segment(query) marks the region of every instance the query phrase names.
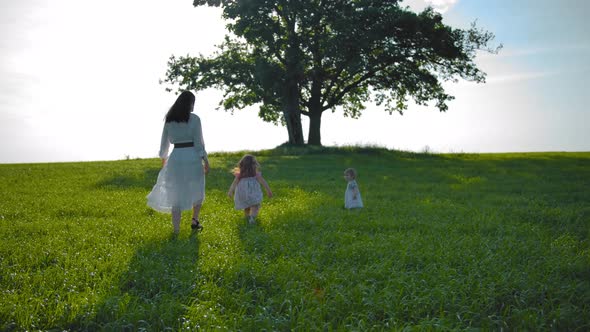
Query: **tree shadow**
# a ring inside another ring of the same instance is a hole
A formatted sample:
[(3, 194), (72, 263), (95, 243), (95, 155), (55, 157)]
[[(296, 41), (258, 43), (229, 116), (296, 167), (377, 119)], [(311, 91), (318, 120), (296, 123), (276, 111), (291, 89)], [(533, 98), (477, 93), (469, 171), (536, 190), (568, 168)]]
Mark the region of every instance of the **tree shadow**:
[(149, 190), (153, 188), (161, 168), (147, 168), (143, 170), (143, 174), (139, 173), (117, 174), (109, 178), (104, 179), (96, 183), (94, 187), (95, 189), (110, 190), (120, 190), (133, 189), (135, 188)]
[(182, 319), (186, 312), (186, 308), (191, 300), (198, 274), (197, 266), (199, 247), (199, 240), (197, 234), (193, 233), (187, 238), (179, 238), (172, 236), (167, 240), (149, 243), (139, 249), (131, 259), (127, 271), (121, 275), (117, 283), (112, 286), (111, 290), (95, 308), (75, 321), (69, 328), (76, 330), (107, 330), (128, 331), (147, 330), (154, 331), (177, 330), (182, 326)]
[[(199, 326), (204, 329), (214, 329), (218, 325), (227, 330), (289, 330), (297, 326), (298, 312), (306, 310), (308, 305), (314, 306), (322, 301), (323, 286), (321, 279), (323, 266), (331, 267), (335, 262), (330, 256), (331, 250), (344, 227), (346, 234), (348, 230), (343, 224), (361, 215), (341, 208), (328, 194), (307, 191), (295, 187), (286, 195), (265, 202), (256, 223), (250, 225), (240, 212), (227, 221), (232, 229), (230, 236), (236, 249), (225, 260), (225, 264), (209, 267), (211, 275), (216, 277), (207, 279), (208, 287), (199, 290), (200, 301), (198, 307), (193, 307), (191, 313), (200, 319)], [(293, 199), (303, 203), (287, 205), (285, 199)], [(233, 294), (233, 296), (219, 297), (219, 294)], [(284, 301), (274, 302), (274, 298), (283, 298)], [(239, 318), (223, 320), (233, 316), (239, 316)], [(332, 206), (336, 211), (327, 211)]]
[[(502, 157), (473, 160), (441, 156), (395, 156), (380, 159), (380, 163), (370, 162), (369, 157), (353, 156), (349, 160), (328, 156), (286, 156), (260, 159), (276, 197), (264, 202), (259, 224), (249, 225), (241, 218), (235, 217), (239, 249), (232, 257), (232, 265), (220, 267), (216, 274), (225, 277), (211, 280), (219, 293), (236, 294), (231, 297), (221, 298), (202, 293), (207, 299), (194, 311), (204, 317), (201, 324), (214, 327), (217, 322), (229, 329), (288, 330), (301, 325), (302, 315), (315, 312), (329, 328), (336, 329), (346, 324), (342, 319), (360, 314), (381, 326), (400, 318), (404, 321), (417, 323), (424, 317), (437, 314), (436, 305), (421, 307), (398, 307), (392, 299), (398, 299), (397, 284), (417, 293), (424, 291), (424, 284), (408, 282), (415, 276), (422, 276), (431, 271), (453, 271), (448, 276), (455, 276), (467, 283), (479, 279), (461, 271), (471, 271), (472, 244), (481, 241), (492, 247), (504, 245), (501, 235), (505, 228), (518, 229), (514, 224), (531, 222), (553, 224), (561, 219), (559, 233), (575, 229), (568, 217), (561, 217), (558, 203), (572, 199), (576, 205), (584, 202), (588, 192), (578, 185), (580, 172), (588, 170), (588, 158), (567, 158), (544, 166), (544, 160), (529, 155), (518, 159)], [(340, 194), (345, 189), (340, 175), (344, 163), (361, 166), (367, 177), (378, 175), (380, 180), (361, 182), (366, 205), (362, 211), (346, 211), (341, 209), (341, 196), (336, 197), (329, 188)], [(498, 254), (477, 269), (475, 273), (510, 272), (511, 266), (504, 266), (502, 256)], [(559, 187), (565, 183), (584, 192), (572, 198), (571, 190), (552, 205), (552, 196), (563, 192)], [(572, 217), (579, 225), (579, 234), (587, 234), (587, 209)], [(567, 272), (577, 275), (572, 283), (587, 277), (588, 268), (576, 268)], [(447, 280), (433, 278), (429, 290), (435, 291)], [(523, 270), (534, 268), (515, 259), (514, 266)], [(487, 302), (485, 290), (473, 297)], [(240, 317), (235, 319), (211, 318), (210, 311), (222, 317)], [(564, 245), (574, 246), (579, 239), (572, 237)], [(382, 275), (396, 271), (402, 276), (389, 278)], [(431, 238), (432, 241), (411, 243), (416, 238)], [(469, 292), (471, 288), (458, 285), (455, 290)], [(383, 191), (383, 186), (393, 186), (396, 190)], [(493, 308), (484, 313), (500, 315)], [(478, 255), (489, 254), (483, 246)], [(516, 246), (521, 250), (528, 250), (526, 244)], [(505, 282), (502, 287), (511, 287), (511, 282)], [(401, 204), (391, 209), (392, 202)]]

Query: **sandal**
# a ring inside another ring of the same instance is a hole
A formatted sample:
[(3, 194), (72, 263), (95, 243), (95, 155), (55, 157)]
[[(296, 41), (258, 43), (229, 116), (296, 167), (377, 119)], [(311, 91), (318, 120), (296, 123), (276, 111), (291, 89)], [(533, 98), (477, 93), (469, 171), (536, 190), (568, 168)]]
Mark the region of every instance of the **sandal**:
[(194, 230), (196, 229), (200, 231), (204, 228), (203, 227), (199, 222), (198, 219), (192, 218), (191, 228)]

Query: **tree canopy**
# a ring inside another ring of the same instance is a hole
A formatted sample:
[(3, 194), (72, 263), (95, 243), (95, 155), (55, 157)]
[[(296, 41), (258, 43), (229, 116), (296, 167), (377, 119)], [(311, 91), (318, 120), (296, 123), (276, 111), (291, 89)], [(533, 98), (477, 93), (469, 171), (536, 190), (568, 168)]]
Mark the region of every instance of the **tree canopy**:
[(434, 101), (439, 111), (446, 111), (453, 96), (446, 93), (442, 85), (445, 81), (461, 79), (484, 83), (486, 75), (473, 63), (478, 50), (498, 52), (489, 46), (494, 37), (492, 33), (480, 29), (473, 23), (469, 29), (457, 29), (444, 24), (442, 16), (429, 7), (418, 14), (401, 5), (399, 0), (310, 0), (302, 1), (280, 0), (194, 0), (194, 6), (221, 6), (229, 32), (212, 57), (172, 56), (169, 61), (165, 81), (184, 89), (200, 90), (215, 87), (225, 92), (220, 105), (227, 110), (241, 109), (253, 105), (259, 105), (259, 115), (262, 120), (286, 125), (290, 144), (304, 144), (300, 115), (308, 116), (310, 120), (308, 144), (321, 145), (321, 116), (324, 111), (342, 109), (344, 116), (357, 118), (365, 108), (365, 103), (373, 101), (390, 113), (406, 111), (410, 98), (420, 106)]

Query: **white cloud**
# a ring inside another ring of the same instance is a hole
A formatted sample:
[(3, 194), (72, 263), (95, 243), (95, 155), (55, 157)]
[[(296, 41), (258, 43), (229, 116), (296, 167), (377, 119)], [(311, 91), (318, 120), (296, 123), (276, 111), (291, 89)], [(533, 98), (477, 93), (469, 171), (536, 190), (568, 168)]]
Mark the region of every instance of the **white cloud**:
[(445, 13), (446, 12), (458, 2), (458, 0), (425, 0), (426, 3), (430, 5), (437, 11), (441, 13)]
[(408, 6), (412, 11), (419, 12), (423, 10), (428, 6), (434, 7), (434, 10), (440, 13), (446, 13), (449, 9), (457, 4), (459, 0), (404, 0), (403, 4)]
[(554, 76), (561, 74), (563, 72), (555, 71), (542, 71), (538, 72), (517, 72), (512, 74), (506, 75), (490, 75), (486, 81), (489, 83), (503, 83), (521, 81), (528, 80), (539, 79), (547, 77)]
[(551, 44), (548, 44), (515, 48), (516, 47), (505, 47), (497, 54), (492, 54), (485, 52), (481, 52), (477, 57), (515, 57), (538, 56), (557, 54), (565, 54), (569, 53), (574, 54), (581, 54), (590, 53), (590, 44), (580, 43), (555, 43)]
[(572, 75), (581, 73), (589, 71), (590, 67), (579, 67), (575, 70), (546, 70), (540, 71), (520, 72), (516, 71), (510, 74), (500, 75), (489, 75), (486, 81), (488, 83), (504, 83), (521, 81), (530, 80), (540, 79), (559, 76), (562, 75)]

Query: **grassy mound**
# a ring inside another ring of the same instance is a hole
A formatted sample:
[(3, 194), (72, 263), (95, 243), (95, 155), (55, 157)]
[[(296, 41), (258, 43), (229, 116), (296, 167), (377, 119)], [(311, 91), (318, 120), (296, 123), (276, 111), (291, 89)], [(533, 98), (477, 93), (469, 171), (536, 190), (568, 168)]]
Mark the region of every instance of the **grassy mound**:
[[(78, 163), (0, 165), (0, 330), (70, 329), (139, 330), (219, 329), (238, 330), (382, 330), (412, 328), (441, 329), (590, 330), (590, 206), (590, 153), (468, 154), (446, 155), (419, 154), (375, 148), (284, 148), (255, 152), (276, 197), (264, 200), (258, 225), (249, 225), (225, 194), (232, 180), (231, 169), (243, 153), (222, 153), (210, 155), (212, 169), (207, 179), (207, 196), (202, 212), (205, 230), (197, 235), (190, 232), (190, 212), (184, 212), (180, 237), (173, 239), (170, 217), (147, 208), (145, 197), (157, 179), (160, 163), (157, 159)], [(366, 207), (358, 212), (342, 209), (345, 185), (341, 172), (349, 166), (359, 170), (358, 182)]]

